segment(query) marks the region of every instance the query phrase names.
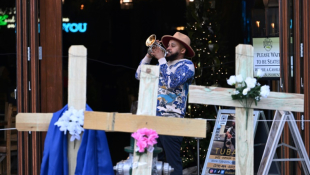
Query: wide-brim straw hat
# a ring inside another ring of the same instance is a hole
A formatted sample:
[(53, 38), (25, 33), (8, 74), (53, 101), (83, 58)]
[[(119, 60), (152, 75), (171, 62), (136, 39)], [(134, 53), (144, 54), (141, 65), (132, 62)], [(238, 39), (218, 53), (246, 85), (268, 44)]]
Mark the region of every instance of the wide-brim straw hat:
[(191, 58), (195, 56), (195, 53), (193, 49), (191, 48), (190, 43), (191, 43), (190, 38), (186, 35), (179, 32), (176, 32), (173, 36), (169, 35), (165, 35), (161, 38), (162, 44), (163, 44), (166, 49), (168, 45), (168, 44), (171, 39), (175, 40), (179, 42), (185, 47), (187, 52), (186, 51), (185, 57), (187, 57)]

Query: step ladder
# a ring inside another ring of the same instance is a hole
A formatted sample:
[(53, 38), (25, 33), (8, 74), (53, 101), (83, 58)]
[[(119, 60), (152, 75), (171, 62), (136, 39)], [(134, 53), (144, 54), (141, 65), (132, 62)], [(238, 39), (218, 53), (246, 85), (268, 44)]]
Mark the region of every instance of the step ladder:
[[(276, 111), (272, 126), (270, 131), (266, 145), (261, 162), (261, 163), (258, 170), (258, 175), (267, 175), (269, 171), (272, 161), (301, 161), (303, 169), (305, 174), (308, 175), (310, 174), (310, 163), (308, 155), (306, 150), (294, 117), (292, 113), (293, 112), (281, 111)], [(277, 159), (273, 159), (276, 149), (281, 146), (285, 146), (292, 149), (297, 151), (299, 158), (289, 158)], [(281, 135), (284, 127), (285, 122), (288, 122), (290, 131), (295, 145), (295, 147), (292, 146), (284, 143), (278, 144)]]

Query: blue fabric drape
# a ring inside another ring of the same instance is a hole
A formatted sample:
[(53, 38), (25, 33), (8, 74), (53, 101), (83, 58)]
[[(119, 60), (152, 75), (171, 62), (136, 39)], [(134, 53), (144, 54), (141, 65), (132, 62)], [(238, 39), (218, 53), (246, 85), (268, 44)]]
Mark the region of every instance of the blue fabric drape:
[[(82, 139), (81, 145), (78, 151), (77, 160), (77, 164), (75, 172), (75, 175), (114, 175), (112, 163), (105, 133), (104, 131), (90, 130), (85, 130)], [(68, 108), (67, 104), (64, 108), (54, 113), (49, 126), (44, 145), (43, 160), (42, 158), (41, 170), (40, 175), (68, 175), (67, 141), (67, 135), (60, 131), (58, 126), (54, 125), (62, 115)], [(86, 111), (93, 111), (87, 104)]]

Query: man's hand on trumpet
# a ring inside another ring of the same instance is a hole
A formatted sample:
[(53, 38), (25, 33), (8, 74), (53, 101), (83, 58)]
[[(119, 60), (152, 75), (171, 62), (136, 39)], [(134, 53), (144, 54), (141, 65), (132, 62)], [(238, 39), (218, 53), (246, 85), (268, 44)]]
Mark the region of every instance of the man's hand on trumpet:
[[(152, 49), (152, 51), (151, 56), (155, 57), (157, 59), (163, 58), (164, 57), (164, 53), (158, 46)], [(161, 43), (161, 41), (157, 40), (155, 40), (159, 43)]]

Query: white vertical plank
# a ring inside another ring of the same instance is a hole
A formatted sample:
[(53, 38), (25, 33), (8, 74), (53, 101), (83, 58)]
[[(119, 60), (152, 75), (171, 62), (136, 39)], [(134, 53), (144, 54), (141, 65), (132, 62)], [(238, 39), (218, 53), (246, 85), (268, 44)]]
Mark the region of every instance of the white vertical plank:
[[(135, 150), (134, 153), (132, 169), (133, 174), (140, 175), (151, 175), (152, 171), (152, 165), (153, 153), (149, 152), (142, 154), (137, 154), (137, 153)], [(135, 144), (136, 146), (136, 142), (135, 140)]]
[(87, 49), (83, 46), (71, 46), (69, 49), (69, 54), (68, 75), (68, 103), (69, 107), (73, 105), (75, 109), (85, 109), (86, 105), (86, 77), (87, 69), (86, 71), (87, 65)]
[[(253, 121), (254, 123), (253, 116), (253, 109), (249, 109), (247, 121), (246, 121), (246, 112), (245, 108), (236, 108), (236, 164), (235, 175), (254, 175), (254, 137), (253, 139), (254, 132)], [(236, 75), (242, 74), (244, 80), (247, 77), (253, 77), (253, 47), (250, 45), (239, 44), (236, 48)]]
[[(86, 75), (87, 69), (86, 71), (87, 65), (87, 50), (84, 46), (80, 45), (76, 45), (78, 46), (72, 46), (69, 48), (68, 81), (68, 107), (74, 106), (73, 107), (78, 110), (83, 109), (85, 110), (86, 104)], [(77, 140), (73, 142), (70, 142), (70, 136), (68, 133), (68, 159), (69, 171), (69, 175), (74, 175), (76, 166), (77, 154), (79, 148), (81, 143), (81, 138), (79, 141)], [(81, 137), (82, 139), (82, 134)]]
[[(156, 116), (157, 98), (158, 93), (159, 73), (159, 66), (145, 65), (144, 64), (141, 68), (140, 80), (139, 91), (138, 104), (137, 115), (147, 115)], [(136, 165), (140, 165), (141, 163), (141, 166), (136, 166), (133, 169), (132, 174), (135, 175), (151, 175), (152, 169), (152, 165), (153, 153), (148, 153), (142, 156), (140, 156), (135, 153), (134, 154), (134, 159), (133, 157), (134, 163)], [(147, 129), (151, 129), (153, 128), (149, 128)]]
[(138, 104), (137, 115), (147, 115), (156, 116), (157, 98), (158, 92), (159, 72), (159, 66), (145, 65), (144, 64), (141, 68), (139, 91)]

